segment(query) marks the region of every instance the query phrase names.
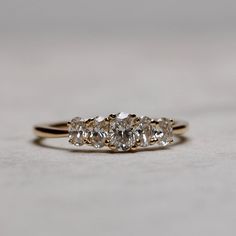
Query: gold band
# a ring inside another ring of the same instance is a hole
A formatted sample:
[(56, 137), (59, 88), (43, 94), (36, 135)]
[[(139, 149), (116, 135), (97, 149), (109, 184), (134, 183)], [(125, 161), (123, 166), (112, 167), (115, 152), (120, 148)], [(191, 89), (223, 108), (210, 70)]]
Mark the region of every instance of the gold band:
[[(57, 122), (59, 123), (44, 124), (40, 124), (35, 126), (34, 128), (34, 132), (37, 137), (44, 138), (59, 138), (68, 137), (68, 131), (67, 122)], [(188, 123), (184, 121), (176, 120), (175, 119), (173, 126), (173, 134), (176, 135), (182, 135), (187, 131), (188, 127)]]

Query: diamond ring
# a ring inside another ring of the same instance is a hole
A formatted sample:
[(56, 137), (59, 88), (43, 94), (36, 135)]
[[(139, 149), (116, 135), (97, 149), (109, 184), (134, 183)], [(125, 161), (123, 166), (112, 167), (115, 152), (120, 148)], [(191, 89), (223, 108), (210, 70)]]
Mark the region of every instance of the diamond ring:
[(117, 114), (112, 114), (105, 118), (100, 116), (90, 119), (85, 119), (78, 117), (74, 118), (69, 122), (64, 122), (45, 125), (37, 125), (34, 127), (34, 131), (37, 137), (42, 138), (55, 138), (68, 137), (71, 144), (76, 146), (89, 145), (95, 148), (100, 148), (107, 147), (114, 151), (119, 151), (124, 152), (137, 149), (139, 147), (147, 147), (153, 145), (162, 146), (166, 146), (172, 143), (174, 135), (182, 135), (187, 131), (188, 123), (183, 121), (178, 121), (167, 118), (150, 118), (146, 116), (142, 116), (140, 117), (134, 114), (130, 114), (122, 112)]

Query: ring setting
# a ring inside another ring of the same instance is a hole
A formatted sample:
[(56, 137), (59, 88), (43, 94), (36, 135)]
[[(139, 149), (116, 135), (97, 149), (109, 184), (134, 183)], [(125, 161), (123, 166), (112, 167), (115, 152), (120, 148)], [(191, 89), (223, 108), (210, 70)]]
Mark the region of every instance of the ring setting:
[(122, 112), (117, 114), (111, 114), (106, 118), (98, 116), (92, 119), (83, 119), (79, 117), (73, 118), (68, 124), (69, 142), (75, 146), (90, 145), (96, 148), (102, 148), (106, 146), (110, 148), (111, 150), (124, 152), (137, 149), (139, 147), (147, 147), (152, 145), (165, 146), (173, 142), (173, 126), (174, 122), (172, 119), (164, 118), (153, 119), (146, 116), (139, 117), (133, 114), (132, 114)]

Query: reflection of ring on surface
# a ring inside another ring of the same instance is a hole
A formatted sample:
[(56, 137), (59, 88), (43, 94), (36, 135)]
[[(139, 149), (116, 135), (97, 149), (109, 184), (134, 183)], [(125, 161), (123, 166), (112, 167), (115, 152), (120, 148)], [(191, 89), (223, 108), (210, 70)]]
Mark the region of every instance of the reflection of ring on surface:
[(106, 118), (98, 117), (90, 119), (84, 119), (77, 117), (68, 122), (55, 123), (46, 125), (37, 125), (34, 127), (34, 131), (37, 137), (42, 138), (56, 138), (69, 137), (69, 142), (76, 146), (89, 145), (97, 148), (108, 147), (112, 150), (117, 151), (125, 151), (134, 150), (140, 147), (146, 147), (154, 145), (159, 146), (166, 146), (173, 143), (173, 136), (183, 135), (187, 130), (188, 126), (188, 122), (174, 120), (165, 118), (152, 119), (148, 117), (139, 117), (132, 114), (121, 113), (114, 115), (115, 114), (110, 115)]

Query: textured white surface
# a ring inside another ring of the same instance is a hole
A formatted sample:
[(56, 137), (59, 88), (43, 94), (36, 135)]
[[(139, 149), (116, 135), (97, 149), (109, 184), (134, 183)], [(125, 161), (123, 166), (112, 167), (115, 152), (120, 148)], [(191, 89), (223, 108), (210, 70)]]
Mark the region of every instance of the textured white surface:
[[(0, 46), (0, 76), (1, 80), (0, 95), (1, 118), (0, 149), (0, 235), (4, 236), (101, 235), (162, 235), (198, 236), (203, 235), (235, 235), (236, 205), (236, 94), (236, 41), (234, 36), (224, 37), (204, 35), (196, 37), (192, 35), (172, 38), (132, 38), (126, 39), (102, 38), (90, 39), (73, 37), (67, 38), (38, 38), (2, 39)], [(104, 115), (120, 111), (124, 111), (153, 116), (171, 116), (188, 120), (191, 126), (187, 141), (181, 145), (177, 145), (165, 150), (120, 154), (109, 154), (104, 151), (94, 152), (73, 149), (65, 140), (49, 140), (44, 142), (42, 147), (33, 143), (32, 124), (39, 122), (69, 119), (77, 115), (86, 116)]]

